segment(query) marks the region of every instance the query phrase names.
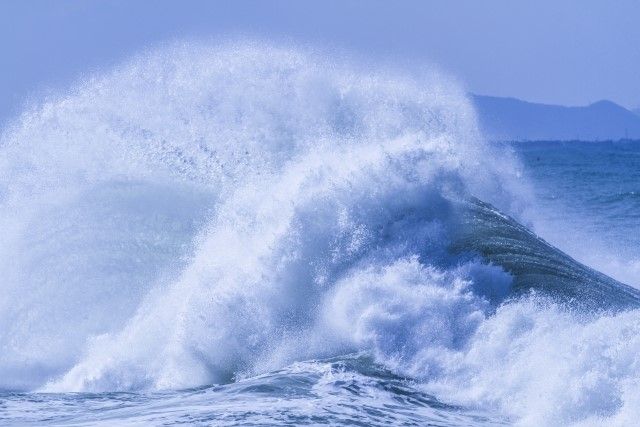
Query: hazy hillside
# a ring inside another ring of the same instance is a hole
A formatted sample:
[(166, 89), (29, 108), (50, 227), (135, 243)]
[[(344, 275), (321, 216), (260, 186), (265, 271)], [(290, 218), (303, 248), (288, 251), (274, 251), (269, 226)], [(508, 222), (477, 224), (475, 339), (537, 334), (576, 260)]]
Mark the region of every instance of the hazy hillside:
[(504, 98), (472, 95), (472, 97), (477, 109), (481, 125), (485, 133), (492, 140), (599, 140), (629, 138), (640, 139), (640, 116), (610, 101), (600, 101), (585, 107), (570, 107), (532, 103), (512, 98)]

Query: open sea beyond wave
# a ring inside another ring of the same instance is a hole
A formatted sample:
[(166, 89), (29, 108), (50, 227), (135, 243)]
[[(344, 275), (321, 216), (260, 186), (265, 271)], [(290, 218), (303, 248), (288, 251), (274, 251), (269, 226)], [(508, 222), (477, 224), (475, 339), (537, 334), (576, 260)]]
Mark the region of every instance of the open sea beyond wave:
[(0, 425), (433, 425), (437, 426), (548, 425), (633, 425), (640, 415), (640, 291), (640, 183), (640, 143), (489, 143), (482, 137), (471, 103), (456, 82), (441, 75), (409, 76), (389, 69), (374, 71), (311, 52), (254, 42), (219, 44), (177, 44), (146, 53), (104, 74), (89, 77), (64, 94), (35, 103), (2, 131), (0, 146)]

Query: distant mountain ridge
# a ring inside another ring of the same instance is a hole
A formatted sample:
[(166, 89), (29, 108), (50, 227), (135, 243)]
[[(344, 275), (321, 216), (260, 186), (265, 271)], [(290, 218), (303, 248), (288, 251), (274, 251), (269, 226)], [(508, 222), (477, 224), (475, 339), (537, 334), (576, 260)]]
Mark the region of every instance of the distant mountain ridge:
[(571, 107), (533, 103), (513, 98), (471, 95), (477, 111), (481, 127), (489, 139), (521, 141), (532, 140), (580, 140), (595, 141), (599, 140), (640, 139), (640, 115), (610, 101), (603, 100), (584, 107)]

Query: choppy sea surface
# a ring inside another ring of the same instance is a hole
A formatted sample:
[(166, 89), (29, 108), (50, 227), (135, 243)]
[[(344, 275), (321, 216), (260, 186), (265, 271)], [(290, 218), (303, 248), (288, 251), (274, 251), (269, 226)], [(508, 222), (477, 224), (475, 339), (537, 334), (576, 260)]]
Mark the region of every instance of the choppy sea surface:
[[(535, 185), (537, 208), (545, 220), (540, 220), (537, 229), (546, 239), (563, 248), (581, 260), (616, 278), (636, 286), (640, 285), (640, 193), (640, 145), (638, 141), (567, 142), (549, 141), (540, 142), (517, 143), (512, 146), (519, 153)], [(569, 226), (572, 232), (565, 234), (559, 231)]]
[(0, 142), (0, 425), (424, 425), (447, 426), (510, 425), (634, 425), (640, 413), (640, 279), (640, 142), (543, 142), (496, 144), (484, 140), (471, 104), (455, 81), (437, 74), (418, 77), (341, 62), (319, 53), (256, 42), (218, 44), (177, 44), (144, 53), (109, 71), (89, 76), (67, 91), (35, 103), (1, 131)]

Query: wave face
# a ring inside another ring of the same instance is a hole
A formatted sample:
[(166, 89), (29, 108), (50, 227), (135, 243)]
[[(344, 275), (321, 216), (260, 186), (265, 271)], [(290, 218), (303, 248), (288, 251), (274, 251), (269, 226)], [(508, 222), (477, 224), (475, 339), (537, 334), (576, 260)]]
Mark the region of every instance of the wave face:
[[(105, 75), (89, 78), (69, 93), (30, 109), (3, 134), (0, 144), (0, 276), (2, 280), (0, 350), (0, 389), (54, 392), (90, 392), (174, 390), (214, 384), (242, 384), (301, 362), (359, 353), (442, 402), (490, 411), (523, 423), (624, 422), (638, 406), (640, 314), (635, 291), (581, 265), (545, 244), (540, 246), (530, 232), (492, 206), (520, 219), (528, 202), (526, 184), (519, 179), (519, 163), (505, 150), (486, 144), (479, 133), (472, 107), (456, 83), (435, 74), (420, 79), (331, 61), (319, 54), (255, 43), (219, 45), (175, 45), (142, 56)], [(507, 240), (486, 240), (506, 220), (511, 230)], [(581, 297), (582, 289), (589, 295), (587, 305), (574, 308), (566, 303)], [(544, 261), (544, 276), (519, 270)], [(542, 255), (529, 264), (519, 262), (530, 250)], [(601, 301), (607, 312), (593, 313), (593, 301)], [(560, 301), (549, 288), (569, 297)]]

